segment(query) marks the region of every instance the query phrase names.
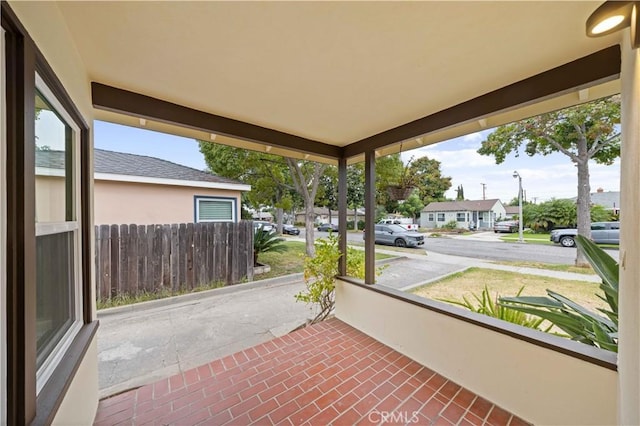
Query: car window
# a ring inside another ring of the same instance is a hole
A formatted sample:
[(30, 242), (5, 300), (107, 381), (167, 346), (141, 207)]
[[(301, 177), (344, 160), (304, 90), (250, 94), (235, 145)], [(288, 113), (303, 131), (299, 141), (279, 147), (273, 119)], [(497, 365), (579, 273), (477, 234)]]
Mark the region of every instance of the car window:
[(613, 229), (618, 230), (619, 228), (619, 222), (613, 222), (611, 223), (610, 224), (610, 229)]
[(395, 233), (404, 232), (406, 232), (406, 229), (403, 227), (399, 225), (389, 225), (387, 231), (391, 231)]
[(591, 230), (603, 230), (605, 229), (605, 225), (601, 223), (594, 223), (592, 224), (591, 225)]
[(383, 231), (383, 227), (380, 225), (376, 225), (375, 227), (375, 231), (377, 232), (381, 232)]

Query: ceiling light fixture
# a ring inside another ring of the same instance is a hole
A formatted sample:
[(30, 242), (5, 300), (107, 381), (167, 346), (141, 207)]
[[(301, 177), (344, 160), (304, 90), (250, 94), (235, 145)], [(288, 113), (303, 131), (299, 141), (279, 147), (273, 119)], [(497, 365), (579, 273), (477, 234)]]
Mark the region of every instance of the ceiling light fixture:
[(595, 10), (589, 17), (586, 22), (586, 34), (590, 37), (598, 37), (608, 35), (627, 27), (631, 26), (631, 38), (633, 48), (640, 47), (639, 32), (638, 27), (640, 23), (638, 20), (638, 8), (640, 8), (640, 2), (636, 1), (606, 1)]

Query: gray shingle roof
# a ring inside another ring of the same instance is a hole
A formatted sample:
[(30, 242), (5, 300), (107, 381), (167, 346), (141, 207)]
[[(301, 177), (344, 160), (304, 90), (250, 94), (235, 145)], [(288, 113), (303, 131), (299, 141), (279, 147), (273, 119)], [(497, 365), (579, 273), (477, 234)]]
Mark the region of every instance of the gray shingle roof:
[(460, 201), (438, 202), (433, 202), (427, 205), (422, 211), (427, 212), (463, 211), (490, 211), (495, 204), (501, 200), (497, 199), (491, 199), (489, 200), (476, 200)]
[[(180, 180), (218, 183), (243, 184), (236, 180), (220, 177), (212, 174), (168, 161), (153, 157), (95, 149), (94, 154), (94, 163), (95, 173), (100, 173)], [(36, 151), (36, 167), (59, 169), (64, 169), (64, 151)]]

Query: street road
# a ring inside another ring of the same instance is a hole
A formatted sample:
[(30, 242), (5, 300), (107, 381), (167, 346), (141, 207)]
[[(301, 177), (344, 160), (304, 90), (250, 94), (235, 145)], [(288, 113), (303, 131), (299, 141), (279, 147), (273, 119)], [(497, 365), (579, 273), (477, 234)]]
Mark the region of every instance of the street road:
[[(525, 244), (511, 243), (499, 241), (480, 241), (469, 238), (458, 238), (442, 237), (438, 238), (426, 238), (424, 248), (418, 248), (414, 250), (425, 250), (445, 254), (489, 260), (504, 261), (528, 261), (557, 264), (573, 264), (576, 256), (576, 248), (565, 248), (558, 245)], [(362, 243), (362, 233), (348, 233), (348, 240)], [(619, 250), (606, 250), (615, 260), (619, 259)], [(325, 237), (329, 234), (315, 230), (315, 238)], [(304, 230), (299, 237), (304, 238)], [(377, 246), (382, 248), (386, 246)]]

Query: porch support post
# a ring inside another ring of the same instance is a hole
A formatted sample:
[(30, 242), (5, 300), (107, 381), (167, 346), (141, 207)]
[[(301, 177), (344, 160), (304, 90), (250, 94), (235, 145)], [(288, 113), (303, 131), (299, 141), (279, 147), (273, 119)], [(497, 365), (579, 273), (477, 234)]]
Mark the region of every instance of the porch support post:
[(375, 179), (376, 175), (375, 170), (375, 151), (371, 150), (365, 152), (365, 225), (364, 229), (365, 235), (365, 284), (375, 284), (375, 211), (376, 207), (375, 198), (376, 194)]
[(640, 275), (640, 223), (637, 219), (637, 214), (640, 209), (640, 130), (640, 49), (632, 49), (628, 28), (622, 36), (621, 94), (622, 98), (621, 123), (622, 138), (621, 155), (621, 214), (619, 318), (619, 343), (618, 366), (619, 393), (618, 424), (640, 424), (640, 343), (640, 283), (638, 279)]
[(347, 275), (347, 223), (347, 162), (346, 158), (340, 158), (338, 161), (338, 210), (339, 244), (339, 250), (342, 255), (339, 260), (338, 271), (339, 275), (343, 276)]

